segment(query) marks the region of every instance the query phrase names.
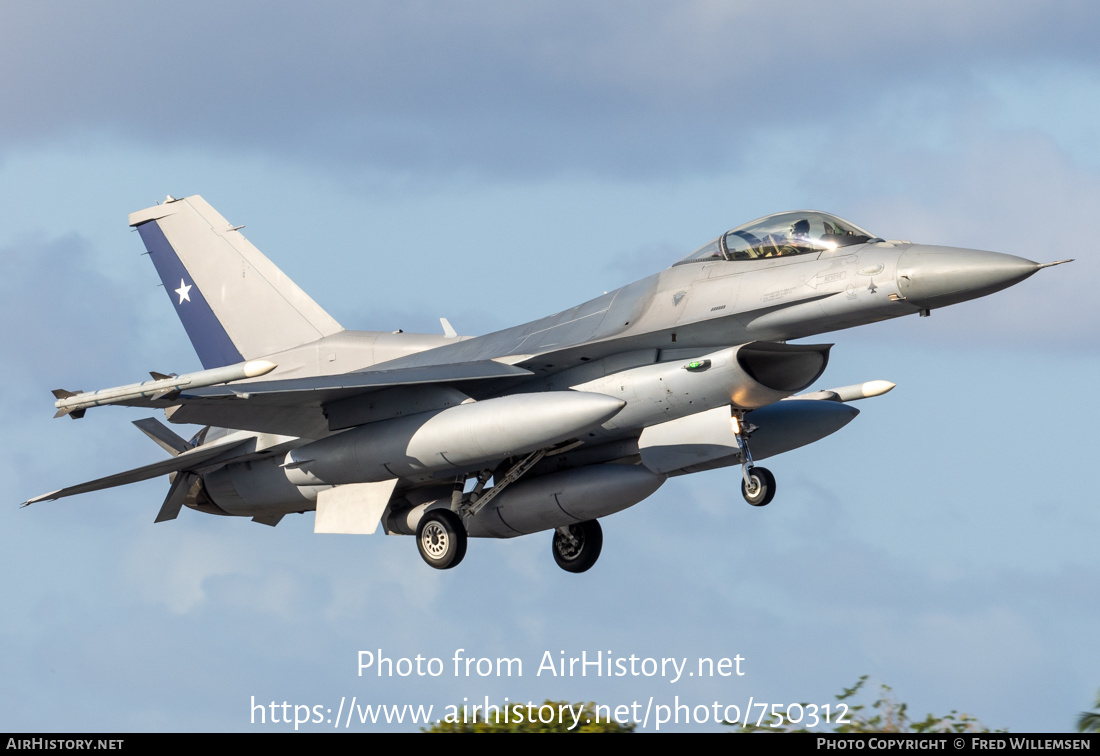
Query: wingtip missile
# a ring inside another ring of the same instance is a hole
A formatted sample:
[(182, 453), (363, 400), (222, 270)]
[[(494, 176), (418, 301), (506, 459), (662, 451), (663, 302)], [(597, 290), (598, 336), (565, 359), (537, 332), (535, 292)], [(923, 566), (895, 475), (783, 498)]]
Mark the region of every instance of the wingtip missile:
[(277, 367), (276, 363), (266, 360), (253, 360), (243, 364), (243, 368), (245, 377), (250, 378), (258, 377), (269, 373)]
[[(156, 400), (176, 395), (183, 389), (204, 387), (262, 376), (274, 370), (277, 364), (267, 360), (253, 360), (247, 362), (190, 373), (178, 376), (168, 376), (144, 382), (90, 392), (71, 392), (61, 389), (54, 390), (56, 412), (55, 417), (66, 415), (76, 418), (82, 417), (85, 411), (90, 407), (121, 403), (138, 399)], [(158, 373), (150, 373), (154, 375), (165, 375)]]

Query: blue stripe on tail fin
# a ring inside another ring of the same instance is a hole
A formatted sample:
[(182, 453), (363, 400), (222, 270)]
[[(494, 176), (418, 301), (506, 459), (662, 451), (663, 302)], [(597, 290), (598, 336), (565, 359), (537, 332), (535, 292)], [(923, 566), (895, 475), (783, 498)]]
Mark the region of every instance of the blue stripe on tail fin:
[(210, 368), (277, 354), (343, 331), (341, 326), (249, 241), (201, 197), (196, 195), (180, 199), (168, 198), (167, 202), (130, 214), (129, 223), (139, 231), (176, 310), (204, 366)]
[(140, 224), (137, 228), (161, 280), (204, 368), (214, 368), (238, 363), (244, 360), (198, 287), (192, 279), (155, 220)]

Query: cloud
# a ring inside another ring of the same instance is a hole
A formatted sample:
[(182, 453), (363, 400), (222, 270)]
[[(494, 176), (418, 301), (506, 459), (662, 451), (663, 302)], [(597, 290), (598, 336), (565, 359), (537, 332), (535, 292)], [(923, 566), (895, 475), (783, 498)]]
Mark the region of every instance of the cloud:
[(929, 83), (954, 96), (971, 87), (976, 63), (994, 67), (1019, 59), (1095, 65), (1096, 53), (1087, 34), (1100, 12), (1083, 1), (1044, 8), (1028, 2), (955, 4), (845, 2), (826, 6), (812, 3), (698, 3), (488, 3), (442, 6), (426, 2), (299, 6), (246, 3), (150, 7), (131, 2), (91, 6), (37, 4), (8, 8), (0, 35), (0, 68), (8, 72), (0, 86), (0, 138), (9, 148), (96, 133), (158, 147), (201, 145), (250, 154), (281, 154), (349, 169), (377, 168), (423, 175), (458, 173), (545, 175), (563, 171), (631, 176), (676, 174), (738, 164), (751, 138), (784, 123), (810, 122), (844, 128), (884, 96)]
[[(1093, 149), (1097, 14), (1094, 3), (935, 3), (690, 2), (275, 5), (8, 4), (0, 30), (0, 166), (9, 218), (0, 245), (0, 313), (5, 323), (3, 479), (9, 505), (42, 491), (150, 461), (163, 453), (127, 425), (122, 408), (50, 423), (48, 387), (99, 388), (140, 379), (148, 369), (181, 371), (192, 354), (135, 237), (126, 237), (121, 215), (169, 192), (200, 191), (348, 326), (437, 330), (441, 314), (469, 333), (541, 316), (664, 267), (723, 230), (769, 212), (809, 205), (844, 215), (877, 233), (1054, 259), (1086, 245), (1100, 190)], [(271, 528), (187, 511), (173, 524), (150, 524), (168, 485), (164, 479), (22, 510), (2, 510), (6, 613), (1, 627), (18, 698), (5, 701), (23, 728), (246, 728), (249, 696), (333, 703), (343, 696), (452, 702), (484, 693), (628, 701), (642, 694), (831, 701), (838, 688), (871, 671), (922, 712), (989, 702), (987, 724), (1053, 728), (1092, 695), (1098, 668), (1071, 651), (1094, 634), (1089, 470), (1091, 406), (1072, 393), (1094, 373), (1087, 350), (1096, 309), (1086, 287), (1096, 263), (1085, 258), (983, 301), (841, 334), (824, 386), (888, 377), (900, 385), (834, 438), (767, 463), (780, 478), (780, 499), (764, 512), (742, 504), (736, 468), (673, 480), (647, 502), (607, 519), (601, 564), (584, 576), (562, 574), (549, 557), (549, 535), (473, 543), (461, 569), (438, 574), (422, 565), (411, 538), (314, 537), (309, 514)], [(457, 647), (482, 656), (598, 651), (686, 656), (745, 654), (748, 678), (662, 688), (637, 680), (365, 680), (354, 676), (357, 649), (449, 657)], [(1039, 702), (1021, 700), (1036, 689), (1056, 691)], [(1052, 339), (1073, 349), (1043, 352)], [(945, 687), (966, 691), (944, 704)]]

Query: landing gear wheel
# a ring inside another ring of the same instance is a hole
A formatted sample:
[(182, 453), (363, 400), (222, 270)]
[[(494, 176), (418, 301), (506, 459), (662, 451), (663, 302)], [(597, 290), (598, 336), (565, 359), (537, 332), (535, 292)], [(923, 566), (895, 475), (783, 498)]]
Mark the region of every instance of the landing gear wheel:
[[(594, 565), (600, 555), (602, 548), (602, 529), (597, 519), (571, 525), (555, 531), (552, 543), (552, 549), (555, 562), (564, 570), (574, 573), (583, 573)], [(568, 536), (564, 535), (560, 530), (568, 530)]]
[(742, 478), (742, 493), (745, 499), (750, 505), (760, 507), (764, 506), (771, 502), (775, 495), (776, 483), (773, 474), (764, 467), (754, 467), (748, 472), (749, 484)]
[(449, 510), (441, 509), (428, 512), (419, 523), (416, 536), (418, 549), (421, 556), (428, 565), (437, 569), (449, 569), (458, 565), (465, 555), (467, 547), (467, 533), (459, 517)]

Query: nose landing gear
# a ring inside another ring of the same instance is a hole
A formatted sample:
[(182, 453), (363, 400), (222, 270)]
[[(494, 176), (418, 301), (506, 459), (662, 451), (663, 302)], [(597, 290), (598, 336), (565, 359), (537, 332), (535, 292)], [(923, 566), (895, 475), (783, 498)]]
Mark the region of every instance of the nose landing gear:
[(735, 410), (731, 419), (734, 432), (739, 449), (742, 463), (742, 481), (741, 488), (744, 499), (752, 506), (761, 507), (771, 502), (774, 497), (776, 489), (776, 483), (774, 475), (767, 468), (755, 467), (748, 444), (748, 436), (755, 427), (744, 423), (744, 412)]
[(768, 469), (761, 467), (753, 467), (742, 481), (741, 487), (743, 496), (750, 505), (760, 507), (764, 506), (771, 502), (775, 494), (775, 477)]

